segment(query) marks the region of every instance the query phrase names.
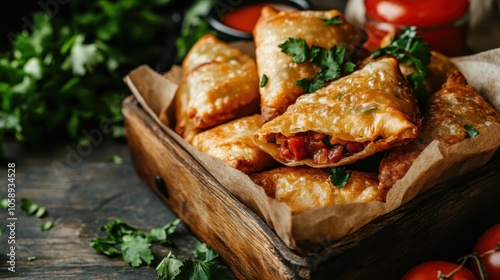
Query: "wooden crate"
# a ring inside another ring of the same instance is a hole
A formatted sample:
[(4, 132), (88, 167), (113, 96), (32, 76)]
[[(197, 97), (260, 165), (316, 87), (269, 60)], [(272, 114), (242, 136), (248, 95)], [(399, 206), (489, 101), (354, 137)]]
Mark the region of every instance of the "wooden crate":
[(425, 260), (436, 259), (454, 261), (459, 257), (468, 253), (481, 232), (500, 220), (500, 209), (498, 200), (500, 196), (500, 157), (496, 156), (484, 167), (459, 178), (432, 188), (399, 208), (374, 220), (354, 233), (338, 241), (319, 245), (311, 256), (303, 256), (288, 248), (278, 236), (253, 212), (230, 193), (187, 152), (158, 125), (141, 107), (132, 95), (124, 101), (123, 108), (129, 147), (138, 176), (150, 186), (200, 239), (216, 250), (224, 261), (240, 279), (397, 279), (412, 266)]

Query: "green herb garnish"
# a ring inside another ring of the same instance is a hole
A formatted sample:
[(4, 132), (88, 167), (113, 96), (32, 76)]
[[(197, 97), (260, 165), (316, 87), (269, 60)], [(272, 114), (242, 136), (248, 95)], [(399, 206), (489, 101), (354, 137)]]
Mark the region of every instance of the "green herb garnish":
[(171, 243), (169, 236), (175, 232), (176, 227), (181, 221), (178, 219), (162, 227), (154, 228), (148, 233), (140, 230), (135, 227), (128, 224), (119, 218), (100, 227), (100, 230), (107, 233), (107, 236), (103, 238), (96, 237), (91, 240), (89, 244), (92, 248), (98, 252), (109, 256), (121, 254), (124, 261), (134, 267), (139, 267), (144, 263), (149, 265), (153, 259), (151, 248), (151, 242), (158, 242), (164, 244)]
[(37, 257), (35, 256), (31, 256), (26, 259), (31, 262), (32, 261), (38, 260), (37, 259)]
[(346, 172), (346, 167), (335, 167), (331, 168), (331, 170), (332, 175), (330, 177), (330, 179), (333, 185), (338, 188), (343, 187), (345, 186), (351, 175), (351, 172)]
[(48, 221), (44, 223), (41, 226), (41, 230), (43, 231), (47, 231), (54, 227), (55, 226), (55, 222), (53, 221)]
[(298, 63), (302, 63), (310, 59), (311, 57), (311, 51), (305, 40), (301, 38), (288, 38), (288, 40), (283, 43), (279, 45), (282, 51), (290, 56), (292, 62)]
[(266, 85), (268, 81), (268, 78), (265, 74), (263, 75), (262, 76), (260, 87), (262, 87), (260, 88), (265, 87), (265, 85)]
[(288, 54), (291, 58), (292, 62), (300, 63), (310, 61), (320, 67), (321, 69), (315, 76), (315, 78), (311, 79), (304, 78), (296, 81), (296, 85), (305, 90), (305, 92), (310, 93), (315, 91), (323, 87), (325, 83), (329, 82), (338, 78), (342, 75), (348, 74), (354, 71), (355, 67), (355, 64), (351, 62), (345, 61), (345, 53), (346, 49), (342, 46), (334, 46), (329, 49), (314, 45), (310, 49), (305, 40), (300, 38), (289, 38), (288, 40), (279, 46), (284, 53)]
[(218, 254), (215, 251), (205, 244), (197, 241), (196, 249), (193, 251), (193, 255), (199, 260), (187, 259), (183, 261), (178, 259), (170, 252), (160, 263), (156, 268), (157, 276), (162, 280), (200, 279), (227, 279), (227, 277), (223, 267), (213, 262), (218, 258)]
[(339, 25), (343, 23), (342, 18), (341, 20), (340, 16), (335, 16), (335, 17), (328, 19), (322, 19), (323, 22), (328, 25)]
[(378, 49), (371, 54), (374, 59), (384, 55), (388, 55), (393, 56), (401, 62), (405, 63), (410, 66), (414, 65), (418, 73), (411, 74), (407, 77), (410, 83), (415, 90), (416, 96), (423, 108), (427, 96), (424, 85), (424, 80), (427, 74), (427, 67), (430, 62), (431, 53), (429, 44), (424, 42), (421, 37), (416, 37), (417, 34), (416, 27), (412, 26), (407, 26), (399, 36), (395, 36), (391, 43), (385, 47)]
[(466, 124), (468, 125), (464, 125), (464, 127), (467, 133), (466, 138), (473, 138), (480, 134), (479, 133), (473, 126)]
[(21, 198), (21, 209), (29, 215), (34, 216), (38, 218), (42, 217), (47, 213), (46, 208), (40, 206), (31, 201), (30, 199), (26, 198)]
[(111, 155), (104, 157), (104, 161), (106, 162), (110, 162), (118, 165), (123, 164), (123, 158), (121, 156), (114, 154), (116, 155)]

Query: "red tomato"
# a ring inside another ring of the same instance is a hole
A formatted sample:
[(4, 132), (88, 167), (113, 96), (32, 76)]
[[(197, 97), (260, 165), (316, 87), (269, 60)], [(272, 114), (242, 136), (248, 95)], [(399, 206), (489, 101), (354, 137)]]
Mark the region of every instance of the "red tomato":
[[(438, 276), (438, 271), (440, 271), (446, 275), (455, 270), (459, 266), (458, 264), (444, 261), (429, 261), (420, 264), (414, 267), (404, 274), (401, 280), (427, 280), (440, 279)], [(477, 280), (471, 271), (463, 267), (450, 278), (445, 278), (451, 280)]]
[[(500, 241), (500, 223), (498, 223), (484, 232), (481, 236), (477, 241), (475, 245), (473, 250), (479, 254), (483, 254), (488, 251), (493, 250), (498, 248), (497, 245)], [(500, 252), (496, 252), (482, 256), (482, 261), (485, 267), (487, 275), (489, 280), (495, 280), (500, 279)], [(479, 271), (475, 261), (473, 259), (472, 264), (472, 270), (477, 277), (480, 278)]]
[(308, 156), (308, 152), (306, 148), (306, 136), (290, 136), (287, 140), (287, 144), (293, 155), (295, 160), (301, 160), (307, 156)]

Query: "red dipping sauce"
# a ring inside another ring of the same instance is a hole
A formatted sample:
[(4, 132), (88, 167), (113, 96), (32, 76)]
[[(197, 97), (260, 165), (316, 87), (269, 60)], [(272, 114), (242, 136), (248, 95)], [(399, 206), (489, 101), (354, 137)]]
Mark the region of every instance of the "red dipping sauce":
[(366, 11), (366, 22), (365, 29), (369, 37), (367, 45), (367, 49), (376, 49), (382, 38), (388, 33), (394, 32), (407, 26), (413, 26), (417, 27), (418, 35), (422, 37), (425, 42), (429, 43), (432, 49), (450, 56), (455, 56), (465, 54), (465, 43), (469, 10), (469, 0), (364, 0)]
[[(262, 8), (269, 4), (251, 4), (253, 5), (248, 5), (237, 8), (224, 14), (222, 22), (229, 27), (242, 31), (246, 32), (251, 33), (257, 21), (260, 16)], [(294, 10), (295, 8), (287, 5), (277, 4), (270, 5), (280, 10)]]

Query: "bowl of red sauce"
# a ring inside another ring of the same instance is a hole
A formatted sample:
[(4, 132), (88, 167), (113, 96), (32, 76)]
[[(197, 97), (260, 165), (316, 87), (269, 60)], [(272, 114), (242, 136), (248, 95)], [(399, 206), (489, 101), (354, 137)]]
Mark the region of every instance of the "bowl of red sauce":
[(261, 13), (261, 9), (266, 5), (270, 5), (279, 10), (307, 10), (312, 9), (312, 5), (307, 0), (288, 0), (260, 1), (230, 0), (218, 0), (220, 1), (215, 1), (210, 12), (208, 21), (211, 27), (217, 31), (217, 36), (221, 39), (226, 41), (245, 40), (253, 40), (252, 31)]

